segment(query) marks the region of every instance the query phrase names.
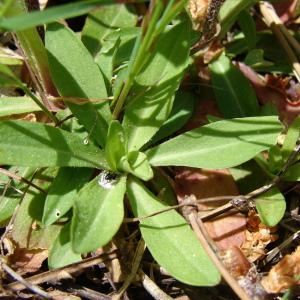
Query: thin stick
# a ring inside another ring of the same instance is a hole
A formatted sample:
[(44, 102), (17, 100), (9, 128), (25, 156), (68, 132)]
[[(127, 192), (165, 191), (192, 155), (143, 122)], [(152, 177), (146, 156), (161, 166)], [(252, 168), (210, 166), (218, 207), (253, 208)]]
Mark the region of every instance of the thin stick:
[(74, 294), (84, 298), (84, 299), (95, 300), (111, 300), (111, 297), (107, 295), (101, 293), (87, 288), (85, 287), (70, 287), (72, 288), (68, 288), (67, 291)]
[(169, 211), (175, 209), (185, 206), (196, 206), (193, 204), (181, 203), (181, 204), (168, 207), (155, 212), (148, 215), (143, 216), (134, 218), (124, 218), (123, 223), (127, 223), (138, 222), (142, 221), (146, 219)]
[(281, 169), (277, 176), (275, 176), (273, 180), (270, 183), (263, 186), (251, 192), (245, 196), (237, 196), (233, 198), (230, 202), (211, 211), (200, 217), (204, 221), (213, 218), (217, 216), (234, 208), (235, 207), (234, 202), (240, 198), (244, 198), (247, 202), (254, 199), (270, 190), (277, 185), (280, 181), (282, 177), (287, 171), (288, 169), (293, 163), (297, 157), (300, 151), (300, 141), (299, 139), (293, 151), (290, 155)]
[(141, 239), (138, 244), (133, 260), (133, 262), (130, 274), (128, 275), (123, 284), (121, 288), (112, 296), (112, 300), (119, 300), (122, 296), (131, 283), (136, 277), (138, 270), (140, 266), (141, 260), (145, 251), (146, 247), (145, 243), (143, 239)]
[(205, 230), (202, 222), (200, 218), (199, 219), (196, 212), (192, 212), (189, 216), (189, 220), (194, 231), (202, 246), (219, 271), (223, 277), (232, 289), (238, 296), (241, 300), (251, 300), (244, 290), (240, 287), (236, 281), (226, 269), (212, 249), (205, 238), (204, 234), (203, 234), (202, 230)]
[(300, 231), (298, 231), (292, 235), (284, 241), (278, 246), (267, 253), (267, 255), (263, 260), (261, 263), (263, 267), (264, 266), (267, 265), (275, 256), (292, 242), (300, 237)]
[(2, 168), (0, 168), (0, 173), (1, 173), (11, 178), (16, 179), (16, 180), (21, 181), (33, 187), (39, 191), (45, 194), (47, 194), (47, 192), (41, 188), (25, 178), (14, 173)]
[[(85, 259), (83, 261), (69, 265), (68, 266), (49, 271), (26, 278), (26, 281), (32, 284), (39, 284), (43, 283), (47, 281), (58, 281), (65, 278), (69, 278), (71, 274), (83, 269), (96, 265), (105, 261), (112, 260), (117, 258), (117, 249), (107, 254), (102, 254), (98, 256)], [(16, 282), (2, 286), (6, 289), (17, 291), (23, 290), (25, 288), (24, 284), (17, 282)]]
[(300, 82), (300, 65), (297, 58), (292, 49), (289, 45), (288, 42), (290, 40), (289, 38), (287, 42), (286, 35), (282, 30), (283, 24), (279, 24), (278, 21), (279, 18), (271, 4), (264, 1), (261, 1), (259, 5), (260, 5), (260, 10), (264, 18), (266, 23), (273, 31), (282, 47), (286, 53), (288, 58), (291, 63), (294, 70), (294, 73), (298, 81)]
[(157, 286), (155, 282), (150, 279), (143, 271), (140, 271), (139, 274), (141, 275), (142, 279), (142, 283), (144, 287), (151, 296), (156, 300), (169, 300), (173, 299), (173, 298), (169, 296), (162, 290)]
[(26, 280), (20, 275), (18, 274), (13, 270), (1, 259), (0, 261), (1, 267), (4, 271), (21, 284), (25, 287), (33, 292), (38, 295), (46, 299), (53, 299), (50, 295), (37, 286), (31, 283)]
[[(167, 212), (171, 210), (176, 209), (187, 206), (196, 207), (197, 209), (197, 203), (207, 203), (211, 202), (224, 201), (231, 200), (237, 196), (222, 196), (210, 197), (199, 199), (200, 200), (195, 199), (194, 203), (192, 203), (188, 201), (184, 201), (180, 204), (171, 206), (158, 211), (144, 216), (133, 218), (125, 218), (123, 219), (123, 223), (130, 223), (143, 221), (145, 219)], [(216, 213), (220, 215), (220, 212)], [(213, 210), (214, 212), (217, 210)], [(232, 206), (229, 207), (232, 208)]]
[(264, 3), (261, 5), (266, 6), (267, 6), (268, 12), (269, 16), (270, 14), (270, 20), (272, 17), (273, 22), (275, 23), (285, 36), (285, 37), (288, 41), (298, 53), (299, 55), (300, 53), (300, 45), (299, 43), (286, 27), (277, 14), (272, 4), (270, 3)]

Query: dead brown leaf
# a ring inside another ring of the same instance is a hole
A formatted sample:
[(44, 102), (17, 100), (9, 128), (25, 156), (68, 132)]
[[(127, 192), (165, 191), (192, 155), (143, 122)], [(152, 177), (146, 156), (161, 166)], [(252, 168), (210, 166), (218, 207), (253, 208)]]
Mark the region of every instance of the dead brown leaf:
[(47, 259), (48, 255), (48, 250), (44, 249), (31, 249), (15, 247), (14, 252), (7, 257), (7, 264), (19, 274), (22, 275), (35, 272), (39, 270), (44, 260)]
[(263, 278), (261, 282), (266, 291), (270, 293), (276, 293), (281, 292), (291, 287), (296, 285), (300, 285), (300, 246), (298, 246), (296, 250), (291, 254), (286, 256), (271, 269), (268, 275)]
[[(228, 170), (208, 170), (184, 167), (184, 168), (177, 168), (175, 179), (175, 188), (179, 203), (180, 203), (188, 196), (193, 196), (198, 200), (209, 197), (232, 195), (238, 195), (239, 193), (232, 177)], [(205, 222), (206, 229), (221, 250), (224, 250), (234, 245), (239, 246), (242, 244), (245, 238), (246, 218), (241, 214), (232, 214), (228, 213), (212, 221)], [(219, 201), (212, 203), (201, 203), (198, 207), (199, 211), (214, 208), (225, 203)]]
[(276, 231), (275, 227), (271, 228), (261, 223), (258, 214), (253, 211), (249, 211), (249, 216), (247, 222), (247, 229), (245, 232), (245, 240), (241, 247), (241, 249), (249, 261), (253, 262), (265, 256), (266, 252), (266, 246), (277, 239)]

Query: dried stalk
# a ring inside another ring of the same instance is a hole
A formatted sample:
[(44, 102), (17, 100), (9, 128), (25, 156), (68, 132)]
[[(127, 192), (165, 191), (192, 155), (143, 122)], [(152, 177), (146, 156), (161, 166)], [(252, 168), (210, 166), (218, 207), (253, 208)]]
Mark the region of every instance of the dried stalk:
[(142, 258), (146, 247), (145, 243), (143, 239), (141, 239), (138, 244), (133, 260), (131, 271), (130, 273), (125, 280), (121, 288), (112, 296), (112, 300), (119, 300), (122, 296), (131, 283), (136, 277), (140, 264)]
[(44, 291), (39, 287), (29, 282), (26, 278), (26, 280), (20, 275), (18, 274), (13, 270), (1, 259), (0, 262), (1, 269), (3, 270), (18, 282), (24, 286), (24, 288), (26, 288), (45, 299), (53, 299), (48, 293)]
[(300, 47), (297, 41), (293, 39), (288, 31), (285, 27), (276, 13), (273, 6), (269, 3), (261, 0), (260, 4), (260, 10), (264, 18), (265, 22), (272, 30), (286, 53), (288, 58), (292, 65), (294, 73), (298, 81), (300, 82), (300, 65), (298, 60), (288, 42), (292, 44), (297, 51), (300, 51)]
[(47, 194), (47, 192), (41, 188), (25, 178), (7, 170), (2, 168), (0, 168), (0, 173), (1, 173), (9, 177), (14, 179), (25, 183), (33, 187), (44, 194)]
[[(51, 281), (58, 281), (66, 278), (70, 278), (70, 274), (78, 272), (80, 270), (96, 265), (105, 261), (112, 260), (118, 257), (117, 251), (112, 251), (112, 252), (94, 257), (88, 258), (80, 262), (69, 265), (68, 266), (49, 271), (26, 278), (26, 281), (30, 283), (35, 285)], [(15, 282), (10, 284), (4, 285), (3, 288), (15, 291), (19, 291), (25, 289), (25, 285), (19, 282)]]
[(205, 232), (204, 224), (203, 223), (200, 218), (199, 219), (196, 212), (192, 212), (189, 216), (189, 220), (194, 231), (202, 246), (219, 271), (223, 277), (232, 289), (238, 296), (241, 300), (251, 300), (244, 290), (241, 288), (237, 282), (233, 277), (226, 269), (208, 243), (203, 232)]
[(174, 299), (168, 295), (155, 284), (155, 282), (150, 279), (144, 272), (140, 271), (139, 274), (141, 275), (142, 279), (142, 283), (144, 287), (151, 296), (156, 300), (169, 300)]

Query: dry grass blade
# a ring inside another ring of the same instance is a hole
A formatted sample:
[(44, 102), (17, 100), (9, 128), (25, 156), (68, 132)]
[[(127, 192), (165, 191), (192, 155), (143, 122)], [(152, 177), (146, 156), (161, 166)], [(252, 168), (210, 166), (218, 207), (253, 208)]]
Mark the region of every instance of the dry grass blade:
[(144, 240), (141, 239), (138, 244), (133, 260), (133, 262), (130, 274), (128, 275), (123, 284), (121, 288), (112, 296), (112, 300), (119, 300), (122, 296), (131, 283), (135, 278), (137, 274), (141, 261), (143, 255), (146, 248), (146, 246)]
[[(39, 284), (43, 283), (47, 281), (58, 281), (65, 278), (69, 278), (71, 274), (83, 269), (96, 265), (105, 261), (115, 259), (117, 256), (117, 251), (112, 251), (112, 252), (94, 257), (88, 258), (80, 262), (69, 265), (65, 267), (56, 269), (32, 276), (33, 277), (26, 278), (26, 281), (32, 284)], [(18, 291), (25, 289), (25, 285), (19, 282), (16, 282), (3, 286), (4, 289), (8, 289)]]

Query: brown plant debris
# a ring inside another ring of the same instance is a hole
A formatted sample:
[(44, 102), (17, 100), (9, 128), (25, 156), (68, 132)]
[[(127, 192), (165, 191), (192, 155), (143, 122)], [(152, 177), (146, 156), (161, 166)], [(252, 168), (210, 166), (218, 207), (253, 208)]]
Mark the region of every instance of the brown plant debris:
[(287, 255), (272, 268), (267, 276), (263, 277), (261, 282), (263, 286), (268, 293), (276, 293), (281, 292), (291, 287), (296, 285), (300, 285), (300, 246), (298, 246), (296, 250), (291, 254)]

